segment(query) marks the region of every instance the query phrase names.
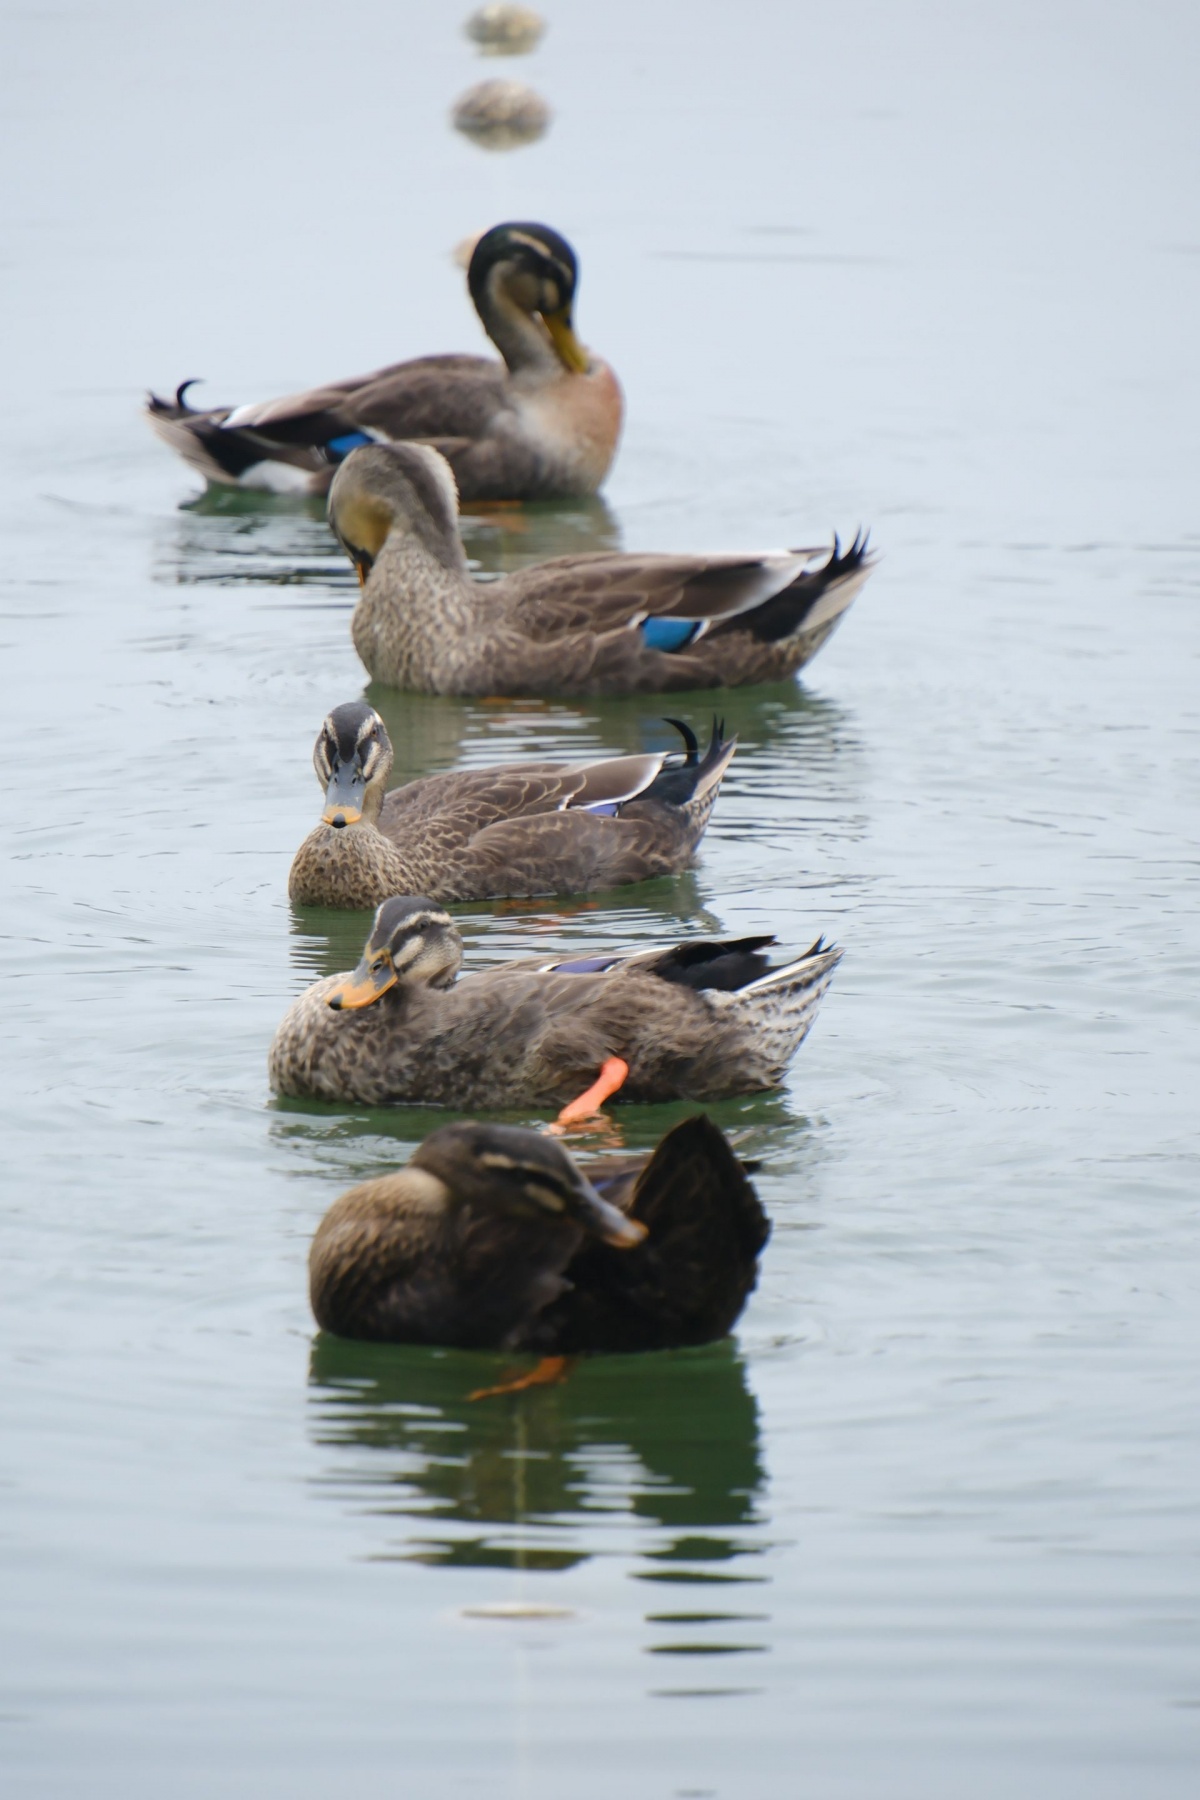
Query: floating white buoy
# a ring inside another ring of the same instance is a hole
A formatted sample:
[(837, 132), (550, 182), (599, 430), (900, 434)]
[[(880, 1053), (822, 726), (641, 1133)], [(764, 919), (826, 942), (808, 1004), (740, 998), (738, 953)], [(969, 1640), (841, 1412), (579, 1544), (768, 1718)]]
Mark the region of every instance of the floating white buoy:
[(536, 140), (546, 131), (552, 116), (548, 105), (533, 89), (522, 83), (500, 79), (492, 79), (478, 84), (460, 97), (453, 110), (452, 120), (455, 127), (484, 147), (491, 149), (507, 149)]
[(501, 55), (522, 54), (531, 51), (539, 41), (545, 29), (545, 20), (530, 8), (513, 4), (489, 4), (481, 7), (467, 20), (465, 32), (486, 54)]

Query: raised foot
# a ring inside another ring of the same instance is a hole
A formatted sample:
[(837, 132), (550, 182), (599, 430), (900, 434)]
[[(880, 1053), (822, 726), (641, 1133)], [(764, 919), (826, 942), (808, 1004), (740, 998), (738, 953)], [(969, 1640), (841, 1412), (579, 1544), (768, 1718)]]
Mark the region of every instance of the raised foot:
[(622, 1086), (629, 1074), (629, 1065), (621, 1058), (613, 1056), (606, 1059), (601, 1068), (597, 1080), (592, 1086), (562, 1109), (557, 1117), (557, 1124), (569, 1124), (592, 1116)]
[(534, 1368), (494, 1386), (478, 1389), (469, 1394), (468, 1399), (474, 1401), (506, 1395), (545, 1385), (552, 1385), (565, 1381), (576, 1359), (560, 1356), (546, 1356), (541, 1358)]

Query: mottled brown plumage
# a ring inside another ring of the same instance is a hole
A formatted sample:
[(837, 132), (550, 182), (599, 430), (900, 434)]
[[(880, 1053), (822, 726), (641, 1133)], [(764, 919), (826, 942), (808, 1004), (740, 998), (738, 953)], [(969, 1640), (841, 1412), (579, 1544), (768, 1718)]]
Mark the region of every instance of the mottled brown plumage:
[(672, 874), (687, 866), (702, 835), (736, 745), (723, 740), (715, 723), (709, 751), (701, 760), (694, 735), (680, 721), (687, 751), (618, 757), (585, 764), (530, 763), (428, 776), (386, 793), (394, 753), (381, 717), (363, 701), (336, 707), (323, 724), (314, 748), (314, 766), (327, 798), (321, 823), (303, 842), (290, 870), (289, 895), (297, 904), (373, 908), (391, 895), (421, 893), (444, 903), (511, 896), (585, 893)]
[(474, 1348), (527, 1349), (553, 1355), (641, 1351), (704, 1343), (727, 1334), (757, 1281), (757, 1259), (769, 1235), (768, 1222), (752, 1185), (716, 1125), (700, 1117), (681, 1122), (665, 1135), (652, 1155), (580, 1171), (555, 1140), (517, 1128), (466, 1122), (446, 1127), (425, 1141), (406, 1169), (350, 1190), (336, 1201), (316, 1232), (309, 1258), (311, 1303), (319, 1325), (342, 1336)]
[(688, 556), (609, 553), (560, 557), (486, 583), (471, 579), (458, 533), (456, 500), (450, 468), (425, 446), (372, 445), (354, 451), (338, 471), (330, 491), (329, 522), (359, 571), (364, 588), (351, 625), (355, 648), (374, 679), (408, 691), (460, 694), (621, 695), (781, 681), (803, 666), (832, 632), (866, 579), (872, 563), (863, 537), (846, 550), (805, 549), (760, 555)]
[(318, 981), (295, 1000), (277, 1031), (269, 1056), (269, 1079), (280, 1094), (366, 1104), (419, 1103), (466, 1109), (561, 1107), (589, 1088), (612, 1057), (629, 1065), (619, 1098), (633, 1102), (711, 1100), (775, 1087), (806, 1034), (842, 953), (819, 942), (795, 962), (773, 968), (764, 952), (774, 939), (694, 940), (666, 949), (553, 959), (525, 958), (456, 981), (463, 945), (450, 917), (426, 897), (387, 900), (379, 909), (358, 970)]
[(572, 308), (577, 281), (577, 260), (565, 240), (545, 226), (513, 223), (495, 227), (478, 240), (468, 272), (468, 287), (483, 325), (505, 361), (465, 355), (429, 356), (258, 405), (197, 411), (186, 403), (184, 382), (173, 401), (150, 395), (146, 412), (151, 428), (210, 483), (324, 494), (338, 464), (354, 442), (416, 440), (435, 446), (452, 464), (461, 495), (472, 500), (552, 498), (595, 494), (609, 469), (619, 436), (624, 403), (613, 370), (583, 349), (573, 333)]

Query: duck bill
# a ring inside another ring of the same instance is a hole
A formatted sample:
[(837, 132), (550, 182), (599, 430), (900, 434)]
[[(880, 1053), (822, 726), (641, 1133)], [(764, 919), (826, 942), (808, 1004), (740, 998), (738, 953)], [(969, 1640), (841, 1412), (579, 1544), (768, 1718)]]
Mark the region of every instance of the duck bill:
[(362, 815), (363, 781), (351, 768), (337, 768), (328, 783), (322, 819), (324, 823), (340, 827), (360, 822)]
[(560, 359), (569, 370), (580, 373), (586, 373), (590, 365), (587, 353), (575, 335), (569, 307), (558, 312), (543, 314), (543, 319)]
[(363, 960), (349, 978), (329, 996), (327, 1003), (332, 1010), (352, 1010), (364, 1008), (372, 1004), (397, 983), (398, 977), (395, 969), (389, 961), (378, 967), (372, 966)]
[(599, 1194), (585, 1178), (581, 1176), (568, 1207), (571, 1216), (591, 1235), (616, 1248), (630, 1249), (641, 1243), (647, 1235), (646, 1225), (627, 1217)]

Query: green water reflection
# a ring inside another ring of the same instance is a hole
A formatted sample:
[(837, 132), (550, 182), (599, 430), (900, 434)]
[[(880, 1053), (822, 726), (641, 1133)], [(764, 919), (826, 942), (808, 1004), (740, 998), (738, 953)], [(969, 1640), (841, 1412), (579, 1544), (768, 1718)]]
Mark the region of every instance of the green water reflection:
[[(327, 525), (325, 499), (233, 489), (210, 488), (180, 504), (156, 569), (158, 579), (185, 585), (207, 582), (330, 583), (354, 593), (355, 575)], [(462, 516), (461, 533), (471, 567), (481, 575), (503, 574), (553, 556), (620, 550), (621, 534), (618, 518), (603, 499), (596, 497), (576, 501), (488, 507)]]
[(377, 1558), (458, 1566), (551, 1570), (569, 1569), (596, 1555), (629, 1554), (629, 1526), (634, 1525), (634, 1573), (647, 1580), (710, 1583), (714, 1574), (739, 1582), (765, 1581), (760, 1498), (764, 1480), (758, 1412), (741, 1357), (730, 1340), (698, 1351), (584, 1361), (559, 1385), (475, 1403), (466, 1397), (507, 1365), (495, 1355), (352, 1343), (321, 1334), (314, 1341), (310, 1364), (310, 1431), (327, 1456), (320, 1482), (327, 1494), (382, 1521)]

